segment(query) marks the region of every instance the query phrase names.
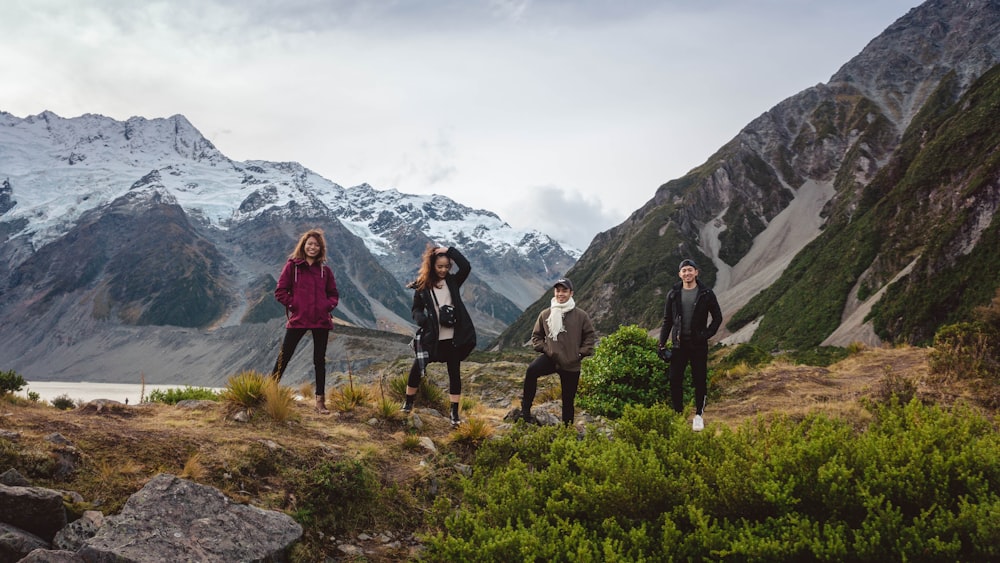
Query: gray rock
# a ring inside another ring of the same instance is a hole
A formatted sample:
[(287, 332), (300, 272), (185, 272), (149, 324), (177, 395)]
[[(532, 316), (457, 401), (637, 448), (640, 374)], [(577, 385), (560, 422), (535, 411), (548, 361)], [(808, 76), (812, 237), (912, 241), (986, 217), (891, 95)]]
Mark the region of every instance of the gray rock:
[(438, 450), (437, 449), (431, 438), (425, 436), (421, 436), (418, 440), (419, 445), (431, 453), (436, 454)]
[(34, 550), (39, 549), (47, 549), (49, 544), (46, 540), (36, 535), (16, 527), (8, 524), (0, 523), (0, 562), (13, 562), (18, 561)]
[(10, 441), (17, 441), (21, 436), (20, 432), (3, 429), (0, 429), (0, 438), (6, 439)]
[(0, 484), (9, 486), (26, 487), (30, 486), (32, 484), (15, 469), (11, 468), (6, 471), (2, 474), (0, 474)]
[(86, 540), (94, 536), (105, 521), (104, 515), (100, 512), (91, 510), (84, 512), (82, 517), (68, 524), (57, 533), (53, 539), (53, 547), (63, 550), (75, 552), (80, 549)]
[(59, 492), (43, 488), (0, 485), (0, 522), (5, 523), (43, 538), (47, 542), (51, 541), (55, 534), (67, 524), (67, 519), (62, 496)]
[(186, 399), (177, 402), (174, 407), (178, 408), (192, 410), (205, 410), (214, 408), (220, 404), (218, 401), (190, 399)]
[(302, 527), (284, 513), (234, 503), (215, 488), (195, 483), (166, 474), (160, 474), (152, 479), (139, 491), (130, 497), (118, 515), (106, 517), (104, 525), (93, 538), (88, 539), (78, 553), (90, 563), (131, 561), (140, 562), (171, 562), (196, 561), (200, 563), (237, 561), (246, 562), (286, 562), (288, 548), (302, 536)]
[(76, 553), (72, 551), (39, 549), (35, 549), (17, 563), (86, 563), (86, 561)]
[(73, 445), (70, 441), (62, 435), (57, 432), (48, 435), (45, 439), (50, 442), (61, 445)]

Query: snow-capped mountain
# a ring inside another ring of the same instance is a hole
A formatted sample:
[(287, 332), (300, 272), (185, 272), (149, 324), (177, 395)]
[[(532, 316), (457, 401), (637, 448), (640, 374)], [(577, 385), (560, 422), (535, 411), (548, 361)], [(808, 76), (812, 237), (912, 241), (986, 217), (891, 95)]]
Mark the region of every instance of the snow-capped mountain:
[[(404, 333), (410, 331), (409, 294), (403, 286), (416, 275), (420, 253), (428, 243), (459, 247), (473, 264), (473, 275), (465, 288), (482, 341), (485, 345), (574, 263), (580, 253), (537, 231), (517, 231), (492, 212), (470, 208), (443, 196), (412, 195), (363, 185), (345, 188), (294, 162), (234, 161), (224, 155), (181, 115), (159, 120), (134, 117), (124, 122), (93, 114), (67, 119), (49, 112), (22, 118), (0, 111), (0, 329), (32, 337), (32, 346), (42, 345), (46, 331), (57, 330), (68, 314), (93, 330), (112, 326), (163, 325), (204, 328), (241, 326), (284, 316), (270, 295), (275, 278), (299, 232), (317, 225), (326, 231), (342, 300), (336, 315), (354, 326)], [(13, 348), (0, 344), (0, 363), (24, 351), (24, 341)]]

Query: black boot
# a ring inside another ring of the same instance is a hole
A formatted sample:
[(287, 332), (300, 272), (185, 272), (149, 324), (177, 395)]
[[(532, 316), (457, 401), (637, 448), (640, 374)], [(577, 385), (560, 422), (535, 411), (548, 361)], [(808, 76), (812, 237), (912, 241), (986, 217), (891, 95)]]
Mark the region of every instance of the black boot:
[(451, 410), (450, 419), (452, 426), (458, 426), (461, 422), (459, 416), (459, 402), (451, 402)]
[(405, 399), (404, 404), (401, 409), (403, 413), (410, 413), (413, 408), (415, 397), (415, 395), (405, 395)]

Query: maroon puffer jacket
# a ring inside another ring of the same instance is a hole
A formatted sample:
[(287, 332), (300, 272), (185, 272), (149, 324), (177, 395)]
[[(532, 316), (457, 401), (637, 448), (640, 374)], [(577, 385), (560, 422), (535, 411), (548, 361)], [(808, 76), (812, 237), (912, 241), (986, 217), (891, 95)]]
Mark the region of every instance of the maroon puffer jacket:
[(275, 292), (275, 298), (286, 307), (287, 322), (286, 328), (320, 328), (333, 329), (331, 316), (332, 312), (339, 302), (339, 295), (332, 270), (323, 263), (314, 263), (311, 267), (305, 259), (288, 259), (279, 278)]

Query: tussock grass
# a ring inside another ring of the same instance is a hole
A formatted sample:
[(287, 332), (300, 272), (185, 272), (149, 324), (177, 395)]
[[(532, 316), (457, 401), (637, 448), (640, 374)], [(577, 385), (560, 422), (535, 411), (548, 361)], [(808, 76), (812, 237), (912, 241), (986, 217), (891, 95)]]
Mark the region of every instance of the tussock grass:
[(225, 390), (221, 393), (221, 398), (231, 410), (246, 410), (252, 413), (264, 402), (264, 388), (268, 380), (274, 379), (259, 372), (253, 371), (244, 371), (229, 377)]
[(263, 398), (262, 411), (275, 422), (282, 423), (298, 419), (299, 415), (295, 410), (296, 403), (295, 396), (295, 391), (289, 387), (282, 386), (272, 378), (268, 378), (262, 390)]
[(371, 394), (367, 387), (359, 385), (350, 384), (331, 391), (330, 399), (333, 406), (338, 410), (342, 412), (350, 412), (360, 407), (368, 406), (371, 402)]
[(480, 417), (470, 417), (456, 428), (452, 435), (453, 441), (470, 446), (477, 446), (481, 444), (492, 436), (494, 432), (493, 426), (484, 418)]
[(183, 468), (180, 473), (179, 477), (195, 481), (201, 481), (207, 476), (208, 470), (201, 461), (201, 454), (195, 453), (186, 461)]
[(375, 401), (375, 406), (374, 408), (376, 417), (382, 420), (395, 420), (399, 418), (401, 414), (399, 402), (389, 397), (383, 396)]
[(403, 437), (401, 446), (404, 450), (411, 451), (415, 451), (421, 449), (420, 438), (417, 434), (408, 433)]

